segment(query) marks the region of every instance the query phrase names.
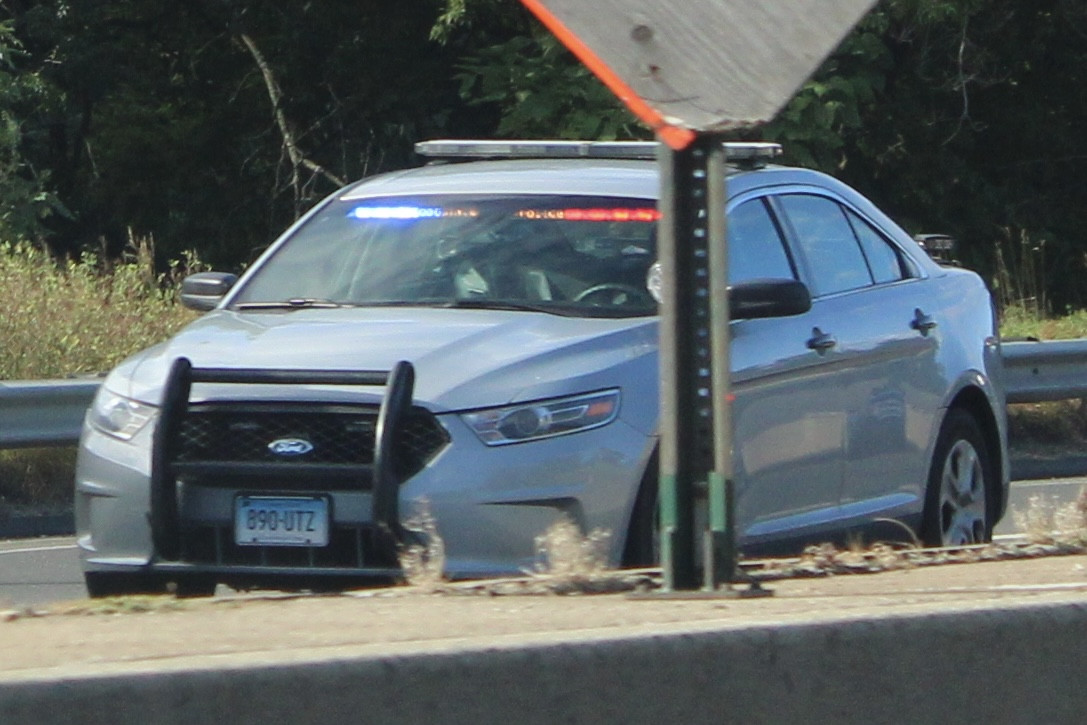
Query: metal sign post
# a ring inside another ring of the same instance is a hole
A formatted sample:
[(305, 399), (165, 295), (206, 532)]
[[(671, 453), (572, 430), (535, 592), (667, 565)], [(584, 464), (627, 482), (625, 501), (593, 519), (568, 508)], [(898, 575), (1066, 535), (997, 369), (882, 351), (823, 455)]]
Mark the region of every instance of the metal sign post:
[(661, 390), (660, 454), (661, 550), (667, 591), (698, 589), (701, 550), (702, 588), (712, 592), (737, 580), (735, 528), (732, 519), (732, 439), (727, 278), (726, 191), (725, 152), (717, 133), (770, 121), (875, 0), (685, 0), (681, 6), (649, 0), (520, 0), (661, 140), (661, 219), (658, 250), (662, 268), (663, 294), (660, 340)]
[[(659, 161), (662, 169), (660, 206), (664, 217), (672, 222), (660, 225), (657, 250), (662, 261), (663, 298), (660, 336), (661, 428), (660, 468), (661, 550), (665, 589), (673, 590), (698, 588), (697, 551), (701, 546), (704, 589), (735, 579), (735, 551), (731, 523), (731, 440), (729, 400), (727, 257), (725, 250), (725, 164), (723, 144), (715, 134), (699, 134), (689, 146), (677, 152), (662, 144)], [(697, 540), (696, 518), (702, 523), (702, 541)]]
[(725, 150), (721, 143), (713, 143), (707, 157), (708, 222), (710, 282), (711, 360), (714, 468), (708, 473), (707, 482), (708, 521), (704, 536), (704, 567), (703, 588), (710, 591), (737, 581), (737, 533), (735, 529), (734, 505), (732, 404), (734, 397), (731, 390), (730, 315), (728, 288), (729, 273), (727, 237), (727, 178)]

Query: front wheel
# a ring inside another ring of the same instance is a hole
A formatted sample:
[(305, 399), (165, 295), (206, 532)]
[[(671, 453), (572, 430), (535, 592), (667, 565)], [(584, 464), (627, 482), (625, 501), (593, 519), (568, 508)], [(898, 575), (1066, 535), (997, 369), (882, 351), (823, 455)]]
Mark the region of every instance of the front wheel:
[(643, 476), (629, 522), (627, 537), (622, 563), (623, 568), (643, 568), (661, 565), (660, 548), (658, 475), (658, 454), (654, 452)]
[(989, 498), (992, 494), (995, 474), (982, 430), (974, 417), (963, 409), (952, 409), (943, 423), (935, 449), (927, 487), (921, 538), (927, 546), (947, 547), (982, 543), (991, 540), (993, 523), (989, 515)]
[(209, 597), (214, 595), (216, 584), (215, 580), (204, 577), (187, 577), (178, 579), (171, 588), (167, 579), (139, 572), (85, 572), (84, 577), (89, 598), (97, 598), (132, 595), (158, 595), (172, 592), (179, 598)]
[(166, 592), (165, 582), (158, 578), (140, 573), (114, 572), (85, 572), (84, 576), (86, 587), (89, 597), (94, 598), (131, 595), (161, 594)]

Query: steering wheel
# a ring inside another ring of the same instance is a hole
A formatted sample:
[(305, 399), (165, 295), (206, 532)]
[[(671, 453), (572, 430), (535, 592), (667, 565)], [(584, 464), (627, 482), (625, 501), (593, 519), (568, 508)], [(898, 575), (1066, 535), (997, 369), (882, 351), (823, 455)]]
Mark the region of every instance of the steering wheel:
[(574, 302), (588, 302), (599, 306), (606, 305), (616, 306), (627, 305), (654, 305), (655, 301), (647, 290), (637, 288), (631, 285), (619, 283), (602, 283), (585, 289), (574, 297)]

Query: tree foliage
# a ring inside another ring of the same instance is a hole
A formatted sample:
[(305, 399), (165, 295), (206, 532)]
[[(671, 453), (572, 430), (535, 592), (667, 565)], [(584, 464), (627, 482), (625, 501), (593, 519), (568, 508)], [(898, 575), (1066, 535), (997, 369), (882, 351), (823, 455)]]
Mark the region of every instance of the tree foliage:
[(19, 40), (15, 35), (10, 22), (2, 22), (0, 26), (0, 239), (19, 239), (28, 240), (41, 238), (43, 221), (55, 213), (65, 214), (66, 210), (48, 190), (48, 170), (38, 170), (24, 155), (24, 130), (19, 108), (42, 101), (44, 89), (37, 76), (20, 74), (17, 69), (17, 61), (25, 55)]
[[(19, 110), (28, 132), (23, 156), (52, 171), (53, 188), (75, 213), (72, 222), (47, 225), (54, 246), (69, 250), (104, 247), (116, 253), (133, 228), (138, 235), (153, 235), (161, 254), (172, 255), (194, 246), (217, 264), (236, 264), (248, 258), (308, 206), (337, 187), (334, 179), (348, 179), (415, 162), (410, 151), (413, 140), (458, 128), (456, 85), (451, 77), (453, 52), (428, 39), (438, 8), (431, 0), (369, 0), (359, 3), (271, 2), (267, 0), (187, 0), (181, 4), (144, 0), (39, 0), (3, 4), (29, 54), (20, 67), (24, 75), (37, 77), (51, 90), (52, 102)], [(279, 93), (271, 98), (269, 78)]]
[[(219, 267), (238, 266), (340, 181), (415, 163), (411, 142), (435, 136), (646, 138), (650, 134), (514, 0), (364, 0), (352, 3), (274, 2), (270, 0), (0, 0), (0, 238), (43, 240), (62, 253), (101, 249), (115, 255), (132, 234), (154, 237), (159, 255), (170, 259), (191, 248)], [(948, 232), (960, 238), (963, 261), (987, 274), (1004, 300), (1031, 298), (1041, 310), (1087, 305), (1087, 290), (1079, 282), (1087, 268), (1087, 223), (1078, 211), (1087, 201), (1087, 140), (1080, 130), (1087, 115), (1087, 91), (1079, 81), (1087, 66), (1087, 4), (1074, 0), (882, 0), (771, 123), (736, 135), (781, 140), (789, 161), (827, 171), (860, 188), (913, 232)]]

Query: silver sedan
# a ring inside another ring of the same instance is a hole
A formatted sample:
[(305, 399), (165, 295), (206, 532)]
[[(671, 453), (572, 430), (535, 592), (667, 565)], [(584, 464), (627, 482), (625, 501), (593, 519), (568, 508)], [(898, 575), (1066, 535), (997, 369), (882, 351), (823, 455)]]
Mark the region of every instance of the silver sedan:
[[(423, 536), (404, 523), (424, 504), (444, 544), (446, 574), (462, 578), (517, 573), (535, 565), (535, 538), (561, 517), (611, 534), (609, 557), (615, 565), (647, 565), (655, 552), (658, 422), (656, 225), (659, 178), (650, 146), (581, 144), (572, 159), (555, 144), (522, 157), (439, 163), (364, 180), (335, 193), (284, 233), (243, 276), (205, 272), (184, 283), (185, 303), (209, 312), (172, 339), (127, 359), (108, 376), (87, 418), (79, 451), (75, 520), (90, 594), (159, 590), (171, 583), (182, 593), (208, 593), (216, 586), (333, 587), (399, 577), (398, 553)], [(737, 526), (745, 552), (794, 549), (807, 542), (894, 536), (912, 528), (929, 545), (986, 541), (1006, 507), (1008, 477), (998, 334), (989, 293), (976, 274), (934, 261), (898, 226), (856, 191), (817, 172), (774, 165), (740, 146), (728, 182)]]

